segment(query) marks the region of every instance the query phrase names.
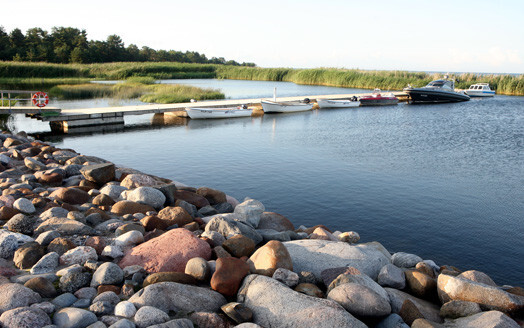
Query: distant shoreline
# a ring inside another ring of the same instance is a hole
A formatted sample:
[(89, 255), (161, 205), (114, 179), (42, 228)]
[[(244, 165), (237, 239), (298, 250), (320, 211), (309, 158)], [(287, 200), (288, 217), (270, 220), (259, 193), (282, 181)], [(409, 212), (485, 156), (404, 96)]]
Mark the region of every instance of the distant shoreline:
[[(421, 87), (433, 80), (442, 78), (443, 74), (437, 73), (401, 71), (374, 71), (351, 69), (323, 68), (307, 69), (246, 67), (227, 65), (176, 63), (172, 62), (124, 62), (97, 64), (60, 64), (29, 62), (10, 62), (0, 61), (0, 88), (7, 89), (35, 88), (52, 87), (57, 85), (85, 83), (90, 80), (123, 80), (133, 77), (147, 77), (155, 79), (187, 79), (206, 78), (292, 82), (297, 84), (369, 89), (379, 88), (393, 90), (401, 90), (407, 86)], [(481, 82), (488, 83), (498, 94), (520, 96), (524, 96), (524, 75), (475, 73), (449, 73), (449, 77), (455, 79), (457, 89), (467, 89), (470, 85)]]

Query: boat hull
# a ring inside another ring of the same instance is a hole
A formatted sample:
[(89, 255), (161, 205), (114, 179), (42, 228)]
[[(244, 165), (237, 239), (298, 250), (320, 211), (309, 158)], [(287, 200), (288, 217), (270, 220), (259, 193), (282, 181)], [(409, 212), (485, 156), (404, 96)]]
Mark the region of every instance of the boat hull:
[(320, 109), (329, 108), (344, 108), (359, 107), (360, 105), (360, 101), (342, 100), (317, 99), (317, 105), (318, 103)]
[(305, 103), (279, 102), (265, 101), (261, 101), (264, 113), (283, 113), (294, 112), (307, 111), (313, 108), (313, 103)]
[(361, 98), (360, 101), (360, 106), (386, 106), (397, 105), (399, 101), (398, 98), (382, 98), (370, 97), (368, 98)]
[(477, 90), (466, 90), (467, 95), (471, 97), (492, 97), (495, 95), (495, 91)]
[(409, 95), (412, 103), (437, 103), (456, 102), (467, 101), (471, 99), (468, 95), (456, 92), (435, 90), (420, 88), (416, 89), (409, 89), (404, 91)]
[(252, 115), (252, 109), (227, 108), (218, 109), (216, 108), (186, 108), (186, 112), (191, 119), (223, 119), (227, 118), (248, 117)]

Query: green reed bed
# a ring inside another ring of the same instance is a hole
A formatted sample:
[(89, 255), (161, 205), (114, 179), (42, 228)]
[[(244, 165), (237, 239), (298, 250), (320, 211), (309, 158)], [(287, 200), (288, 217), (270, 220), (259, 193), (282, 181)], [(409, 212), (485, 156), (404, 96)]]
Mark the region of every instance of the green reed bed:
[(169, 103), (188, 102), (192, 99), (199, 100), (224, 99), (224, 94), (214, 89), (207, 89), (183, 85), (171, 85), (150, 83), (155, 80), (147, 77), (134, 77), (122, 83), (110, 84), (101, 84), (91, 83), (75, 85), (61, 85), (53, 87), (50, 91), (50, 95), (65, 99), (86, 99), (108, 97), (122, 99), (130, 99), (139, 98), (141, 101), (151, 103)]
[(225, 95), (218, 90), (214, 89), (193, 87), (194, 86), (180, 85), (167, 85), (164, 84), (160, 85), (150, 86), (152, 92), (139, 97), (141, 101), (151, 103), (173, 103), (188, 102), (192, 99), (199, 100), (205, 100), (224, 99)]
[(86, 78), (12, 78), (0, 77), (0, 89), (14, 89), (16, 90), (27, 89), (43, 91), (48, 89), (54, 86), (64, 84), (80, 84), (89, 82), (94, 79)]
[[(444, 77), (440, 74), (433, 74), (422, 72), (392, 71), (377, 71), (353, 70), (330, 68), (308, 69), (263, 68), (220, 66), (217, 70), (217, 77), (227, 79), (264, 80), (293, 82), (298, 84), (319, 85), (370, 89), (377, 88), (393, 90), (401, 90), (407, 86), (421, 87), (433, 80)], [(491, 87), (496, 90), (498, 94), (515, 95), (524, 95), (524, 75), (519, 76), (499, 74), (492, 74), (488, 75), (467, 73), (468, 74), (451, 74), (450, 77), (458, 80), (456, 87), (460, 89), (466, 89), (473, 84), (481, 82), (490, 83)]]

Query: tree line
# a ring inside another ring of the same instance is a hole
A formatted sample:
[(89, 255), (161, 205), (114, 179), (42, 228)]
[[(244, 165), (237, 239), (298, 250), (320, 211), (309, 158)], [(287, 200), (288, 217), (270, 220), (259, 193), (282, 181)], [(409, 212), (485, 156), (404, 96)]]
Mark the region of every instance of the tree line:
[(145, 46), (140, 49), (132, 43), (126, 47), (119, 35), (109, 35), (106, 41), (88, 40), (86, 30), (69, 27), (53, 27), (50, 33), (40, 28), (31, 28), (24, 34), (20, 29), (16, 28), (9, 33), (5, 31), (4, 27), (0, 26), (0, 60), (7, 61), (24, 61), (58, 63), (87, 63), (128, 62), (170, 62), (220, 64), (255, 67), (255, 63), (239, 63), (233, 60), (227, 60), (222, 57), (213, 57), (209, 60), (205, 55), (194, 51), (158, 50)]

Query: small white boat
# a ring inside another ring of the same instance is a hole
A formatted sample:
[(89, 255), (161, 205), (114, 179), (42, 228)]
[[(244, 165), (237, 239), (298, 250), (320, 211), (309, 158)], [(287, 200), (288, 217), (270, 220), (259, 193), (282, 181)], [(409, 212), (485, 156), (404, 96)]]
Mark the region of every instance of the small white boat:
[(307, 98), (302, 101), (296, 101), (280, 102), (276, 100), (276, 86), (274, 90), (273, 100), (261, 100), (261, 103), (264, 113), (280, 113), (295, 112), (312, 110), (313, 105), (308, 98)]
[(332, 100), (334, 99), (317, 99), (317, 103), (320, 109), (327, 108), (345, 108), (356, 107), (360, 106), (360, 101), (355, 97), (354, 97), (350, 99)]
[(489, 84), (487, 83), (476, 83), (478, 84), (471, 85), (466, 91), (467, 94), (472, 97), (492, 97), (495, 95), (495, 91), (490, 89)]
[(190, 108), (186, 108), (186, 112), (191, 119), (218, 119), (227, 118), (248, 117), (252, 115), (253, 109), (250, 109), (245, 106), (232, 107), (218, 108), (200, 108), (194, 107)]
[(263, 109), (264, 113), (280, 113), (295, 112), (312, 110), (313, 104), (311, 103), (295, 101), (285, 102), (279, 102), (266, 100), (262, 100), (261, 102)]

